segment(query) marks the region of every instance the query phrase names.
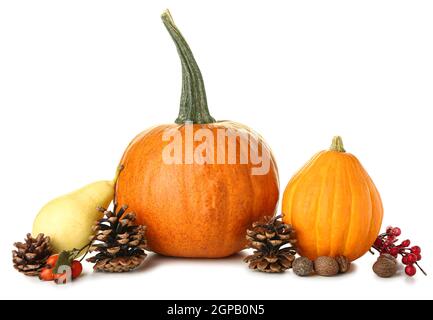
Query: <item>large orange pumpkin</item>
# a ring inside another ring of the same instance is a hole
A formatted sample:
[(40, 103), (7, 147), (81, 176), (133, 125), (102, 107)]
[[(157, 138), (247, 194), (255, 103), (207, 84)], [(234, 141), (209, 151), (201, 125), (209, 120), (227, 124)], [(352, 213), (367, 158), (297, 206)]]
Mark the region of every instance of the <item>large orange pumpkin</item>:
[[(165, 12), (162, 16), (163, 22), (175, 42), (182, 64), (183, 81), (180, 111), (176, 124), (161, 125), (143, 132), (134, 139), (125, 152), (121, 162), (123, 169), (116, 184), (116, 203), (127, 204), (130, 210), (136, 213), (138, 223), (148, 226), (147, 236), (150, 249), (158, 253), (170, 256), (216, 258), (229, 256), (245, 248), (246, 229), (255, 221), (275, 213), (279, 195), (278, 175), (275, 163), (268, 147), (261, 137), (245, 126), (229, 121), (217, 122), (210, 116), (207, 105), (205, 90), (201, 74), (188, 45), (174, 24), (169, 13)], [(261, 174), (252, 173), (260, 166), (252, 159), (269, 155), (269, 169)], [(177, 152), (183, 152), (180, 159), (173, 155)], [(221, 134), (235, 137), (232, 139), (225, 137), (220, 140)], [(191, 141), (192, 135), (200, 139)], [(194, 155), (189, 155), (189, 151), (194, 151)], [(166, 160), (172, 156), (171, 162)]]
[(383, 209), (380, 195), (373, 182), (357, 158), (353, 155), (345, 152), (341, 138), (335, 137), (330, 150), (319, 152), (291, 179), (284, 192), (282, 207), (284, 223), (292, 224), (297, 232), (299, 248), (301, 254), (311, 259), (315, 259), (320, 256), (332, 256), (343, 255), (352, 261), (364, 255), (372, 246), (380, 230), (383, 214)]

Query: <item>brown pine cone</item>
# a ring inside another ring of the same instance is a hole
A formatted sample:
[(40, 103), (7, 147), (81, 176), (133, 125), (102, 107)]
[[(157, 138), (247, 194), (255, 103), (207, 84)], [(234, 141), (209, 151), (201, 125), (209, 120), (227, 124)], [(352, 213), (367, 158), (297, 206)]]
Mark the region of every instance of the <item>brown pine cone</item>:
[(100, 207), (100, 211), (104, 213), (104, 217), (96, 223), (94, 227), (95, 235), (91, 237), (92, 244), (89, 250), (91, 252), (97, 252), (97, 254), (86, 261), (94, 263), (94, 270), (104, 272), (124, 272), (131, 271), (139, 267), (146, 257), (145, 249), (147, 248), (147, 243), (145, 235), (146, 226), (135, 225), (136, 217), (134, 213), (125, 213), (127, 206), (122, 206), (116, 214), (117, 205), (115, 205), (113, 212)]
[(255, 249), (254, 253), (243, 260), (249, 264), (249, 268), (263, 272), (274, 273), (283, 272), (291, 267), (296, 255), (296, 241), (297, 243), (295, 232), (291, 226), (285, 224), (280, 220), (281, 216), (276, 217), (266, 217), (263, 221), (254, 223), (251, 230), (247, 230), (247, 239), (249, 243), (248, 247)]
[(18, 242), (13, 245), (18, 249), (12, 251), (14, 268), (20, 272), (28, 276), (38, 276), (40, 272), (45, 265), (47, 260), (52, 254), (52, 250), (49, 237), (45, 237), (44, 234), (40, 234), (35, 238), (32, 237), (30, 233), (26, 236), (25, 242)]

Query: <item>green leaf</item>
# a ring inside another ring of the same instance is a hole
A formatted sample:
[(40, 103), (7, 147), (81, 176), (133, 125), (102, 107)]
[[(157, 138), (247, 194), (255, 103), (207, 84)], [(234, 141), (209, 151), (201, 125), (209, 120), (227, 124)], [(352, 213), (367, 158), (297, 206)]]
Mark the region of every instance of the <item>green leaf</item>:
[(70, 251), (62, 251), (59, 255), (59, 257), (56, 264), (53, 269), (53, 273), (58, 275), (58, 271), (61, 266), (66, 266), (71, 267), (74, 255), (76, 254), (76, 251), (74, 250)]

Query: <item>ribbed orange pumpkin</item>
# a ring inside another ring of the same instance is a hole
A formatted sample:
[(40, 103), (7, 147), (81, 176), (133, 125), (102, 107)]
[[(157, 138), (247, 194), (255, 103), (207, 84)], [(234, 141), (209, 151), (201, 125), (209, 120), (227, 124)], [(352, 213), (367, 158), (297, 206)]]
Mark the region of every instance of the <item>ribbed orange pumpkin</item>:
[[(116, 200), (118, 204), (128, 205), (130, 210), (137, 214), (137, 222), (147, 226), (148, 243), (151, 250), (164, 255), (182, 257), (220, 258), (231, 255), (243, 249), (246, 243), (246, 230), (253, 222), (274, 214), (277, 206), (279, 195), (279, 186), (277, 169), (268, 147), (261, 137), (245, 126), (229, 121), (215, 121), (209, 114), (202, 76), (188, 45), (174, 24), (168, 12), (161, 17), (177, 47), (182, 63), (183, 81), (180, 112), (175, 124), (162, 125), (145, 131), (134, 139), (125, 152), (121, 162), (123, 167), (116, 185)], [(173, 142), (163, 137), (170, 132), (178, 134), (179, 141), (178, 150), (184, 153), (181, 163), (168, 163), (164, 161), (164, 154)], [(189, 149), (196, 151), (200, 146), (205, 150), (214, 150), (214, 163), (187, 162), (186, 157)], [(255, 150), (254, 158), (269, 154), (269, 170), (263, 174), (252, 174), (259, 166), (252, 160), (242, 163), (240, 159)], [(218, 132), (231, 132), (235, 138), (233, 147), (228, 138), (224, 138), (224, 144), (218, 143)], [(195, 136), (202, 128), (204, 133), (212, 135), (211, 139), (202, 136), (203, 141), (191, 141), (189, 136)], [(229, 161), (229, 155), (233, 151), (236, 158), (234, 163)], [(216, 160), (223, 153), (225, 162)], [(243, 143), (248, 149), (242, 148)]]
[(315, 259), (320, 256), (332, 256), (343, 255), (353, 261), (365, 254), (371, 247), (380, 231), (383, 215), (383, 210), (381, 198), (373, 182), (357, 158), (353, 155), (345, 152), (341, 137), (335, 137), (330, 150), (319, 152), (292, 178), (285, 190), (282, 203), (283, 219), (285, 223), (292, 224), (297, 232), (299, 248), (301, 254), (311, 259)]

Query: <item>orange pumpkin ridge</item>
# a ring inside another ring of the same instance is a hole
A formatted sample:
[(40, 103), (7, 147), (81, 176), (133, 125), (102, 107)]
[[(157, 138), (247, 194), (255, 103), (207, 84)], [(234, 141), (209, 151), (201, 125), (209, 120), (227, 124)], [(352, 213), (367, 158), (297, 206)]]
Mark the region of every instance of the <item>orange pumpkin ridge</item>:
[(290, 180), (283, 195), (282, 208), (284, 222), (292, 225), (297, 232), (299, 249), (301, 254), (313, 260), (320, 256), (332, 256), (343, 255), (353, 261), (365, 254), (371, 247), (380, 231), (383, 215), (383, 208), (380, 196), (373, 182), (359, 161), (355, 156), (345, 152), (341, 137), (335, 137), (330, 150), (319, 152)]
[[(182, 63), (183, 80), (180, 111), (176, 123), (155, 127), (145, 131), (136, 137), (129, 145), (124, 154), (120, 163), (124, 167), (116, 183), (116, 202), (121, 205), (126, 204), (137, 216), (137, 222), (147, 226), (148, 243), (151, 250), (164, 255), (182, 257), (218, 258), (229, 256), (245, 248), (246, 242), (246, 230), (253, 222), (275, 214), (279, 196), (278, 171), (270, 149), (260, 136), (246, 126), (230, 121), (216, 122), (209, 113), (202, 76), (190, 49), (185, 40), (175, 25), (169, 13), (165, 12), (162, 17), (165, 26), (176, 44)], [(191, 147), (195, 150), (200, 146), (215, 163), (187, 163), (187, 130), (192, 129), (193, 134), (204, 128), (213, 138), (193, 142)], [(179, 133), (181, 143), (182, 159), (180, 163), (169, 164), (164, 161), (163, 153), (173, 140), (167, 141), (162, 136), (169, 130)], [(233, 164), (216, 162), (219, 154), (224, 154), (227, 160), (230, 146), (229, 139), (224, 139), (223, 144), (219, 143), (217, 139), (218, 130), (230, 130), (236, 134), (235, 147), (237, 161)], [(239, 160), (247, 152), (257, 157), (265, 153), (271, 155), (269, 171), (262, 175), (253, 175), (251, 170), (257, 166), (249, 158), (248, 163), (241, 164)], [(242, 142), (247, 142), (248, 150), (241, 150)], [(258, 151), (251, 147), (256, 144), (260, 146)], [(214, 150), (213, 154), (208, 154), (206, 150)]]

